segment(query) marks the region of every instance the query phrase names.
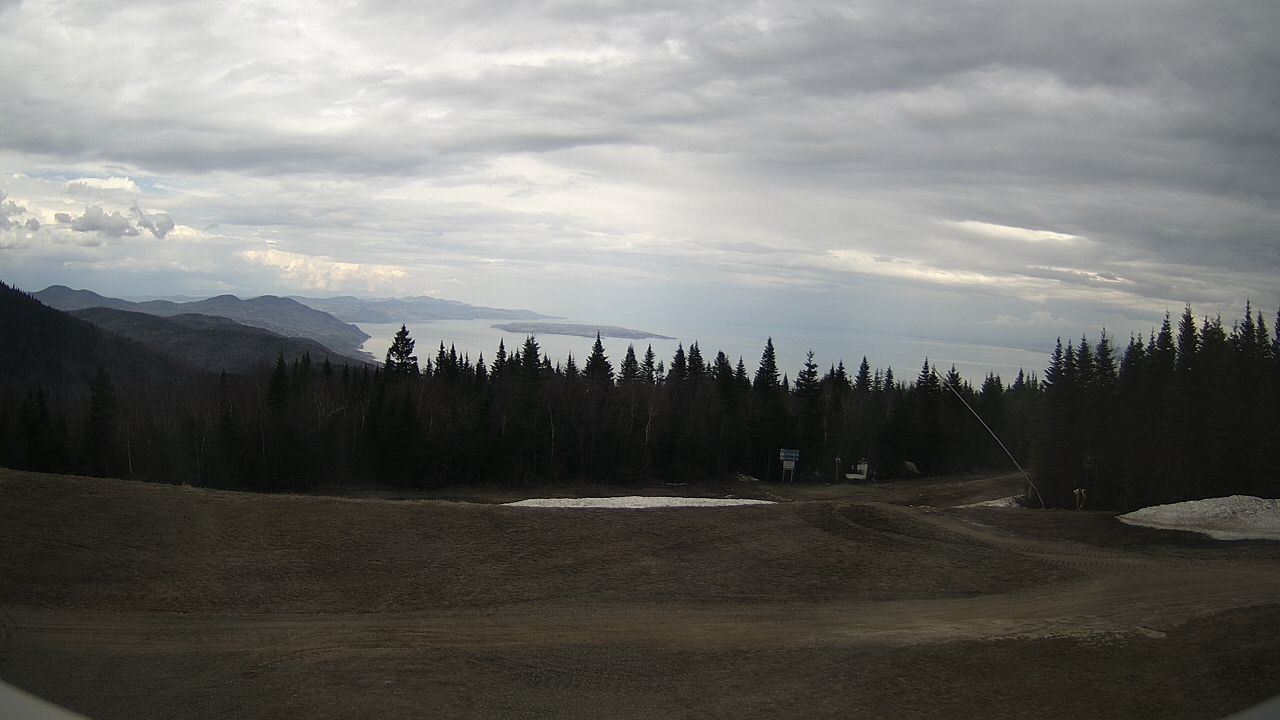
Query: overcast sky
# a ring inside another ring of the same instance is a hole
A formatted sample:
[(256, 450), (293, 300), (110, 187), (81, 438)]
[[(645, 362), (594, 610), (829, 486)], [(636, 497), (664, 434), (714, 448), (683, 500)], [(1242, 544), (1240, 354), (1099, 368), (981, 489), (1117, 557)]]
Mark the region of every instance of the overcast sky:
[(1274, 318), (1280, 294), (1280, 8), (1276, 0), (1041, 2), (474, 2), (0, 2), (0, 278), (33, 291), (55, 282), (115, 295), (182, 294), (436, 295), (478, 304), (525, 308), (594, 322), (706, 325), (744, 321), (1033, 347), (1107, 326), (1123, 340), (1190, 301), (1198, 313), (1235, 319), (1248, 298)]

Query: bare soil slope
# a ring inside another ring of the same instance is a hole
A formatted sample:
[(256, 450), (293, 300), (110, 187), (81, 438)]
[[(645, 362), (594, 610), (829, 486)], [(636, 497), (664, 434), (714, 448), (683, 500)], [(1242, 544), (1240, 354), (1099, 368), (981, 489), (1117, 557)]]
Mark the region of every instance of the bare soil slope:
[(1011, 494), (1017, 479), (977, 477), (874, 486), (751, 486), (750, 494), (786, 501), (772, 506), (631, 511), (519, 508), (456, 502), (255, 495), (0, 471), (0, 678), (94, 717), (1026, 717), (1219, 717), (1280, 692), (1280, 649), (1271, 637), (1280, 617), (1280, 543), (1221, 542), (1123, 525), (1104, 513), (948, 508), (952, 505)]

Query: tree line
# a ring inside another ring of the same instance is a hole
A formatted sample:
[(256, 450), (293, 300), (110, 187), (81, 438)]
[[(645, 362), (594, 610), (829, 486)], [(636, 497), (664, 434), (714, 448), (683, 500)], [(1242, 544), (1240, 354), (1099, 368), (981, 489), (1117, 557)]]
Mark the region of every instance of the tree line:
[(287, 490), (370, 483), (425, 488), (484, 483), (523, 485), (586, 481), (620, 484), (719, 477), (737, 473), (778, 481), (780, 447), (800, 449), (797, 480), (838, 481), (862, 458), (882, 480), (916, 469), (926, 475), (1012, 466), (967, 405), (997, 433), (1014, 456), (1029, 462), (1044, 498), (1051, 505), (1071, 506), (1073, 488), (1088, 488), (1096, 506), (1117, 507), (1238, 492), (1274, 495), (1277, 483), (1268, 457), (1280, 438), (1280, 342), (1252, 310), (1228, 332), (1219, 320), (1196, 321), (1188, 307), (1175, 334), (1169, 320), (1148, 338), (1133, 337), (1119, 358), (1108, 335), (1057, 346), (1042, 379), (1022, 371), (1011, 384), (990, 373), (976, 389), (952, 368), (941, 373), (926, 359), (915, 377), (900, 379), (891, 368), (873, 369), (865, 357), (853, 372), (839, 362), (822, 370), (811, 352), (793, 380), (780, 372), (771, 338), (752, 367), (718, 352), (707, 358), (696, 341), (663, 359), (628, 344), (619, 361), (598, 336), (581, 364), (573, 356), (553, 365), (532, 335), (511, 351), (501, 342), (490, 362), (442, 345), (420, 363), (409, 330), (401, 327), (381, 367), (313, 363), (308, 355), (289, 363), (281, 356), (269, 371), (237, 375), (190, 374), (168, 381), (97, 371), (88, 377), (5, 383), (0, 400), (0, 464), (11, 467), (246, 489)]
[(1158, 332), (1132, 338), (1119, 354), (1104, 330), (1093, 344), (1085, 337), (1055, 348), (1043, 378), (1040, 428), (1033, 455), (1034, 474), (1048, 502), (1062, 506), (1070, 504), (1073, 489), (1084, 488), (1098, 506), (1120, 508), (1234, 494), (1274, 497), (1280, 492), (1280, 477), (1275, 464), (1275, 449), (1280, 446), (1280, 312), (1276, 319), (1276, 333), (1269, 332), (1263, 315), (1247, 304), (1242, 318), (1228, 331), (1220, 318), (1196, 318), (1188, 305), (1175, 325), (1167, 314)]

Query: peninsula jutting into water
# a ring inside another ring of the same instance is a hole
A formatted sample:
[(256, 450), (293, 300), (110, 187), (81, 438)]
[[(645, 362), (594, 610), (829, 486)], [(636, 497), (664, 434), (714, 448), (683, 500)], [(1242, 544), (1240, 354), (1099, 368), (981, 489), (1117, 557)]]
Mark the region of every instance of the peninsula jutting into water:
[(543, 334), (594, 337), (598, 334), (603, 337), (626, 339), (660, 339), (669, 340), (674, 338), (649, 331), (632, 329), (614, 326), (560, 323), (530, 322), (510, 322), (492, 325), (493, 328), (510, 332), (536, 334)]

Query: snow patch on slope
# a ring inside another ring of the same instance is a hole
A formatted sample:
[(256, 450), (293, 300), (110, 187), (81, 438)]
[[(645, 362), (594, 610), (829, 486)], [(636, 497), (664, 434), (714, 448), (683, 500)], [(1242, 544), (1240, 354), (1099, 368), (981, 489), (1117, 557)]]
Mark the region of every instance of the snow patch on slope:
[(1202, 533), (1221, 540), (1259, 539), (1268, 540), (1280, 540), (1280, 499), (1265, 499), (1252, 496), (1234, 495), (1230, 496), (1148, 507), (1120, 516), (1119, 520), (1130, 524), (1160, 529), (1181, 530)]
[(774, 504), (769, 501), (749, 499), (722, 498), (622, 496), (618, 497), (573, 498), (535, 498), (505, 504), (511, 506), (528, 507), (575, 508), (611, 508), (634, 509), (680, 507), (713, 507), (770, 504)]
[(1003, 508), (1016, 508), (1021, 506), (1018, 501), (1020, 496), (1010, 496), (1006, 497), (956, 506), (957, 509), (988, 507)]

